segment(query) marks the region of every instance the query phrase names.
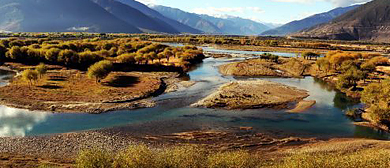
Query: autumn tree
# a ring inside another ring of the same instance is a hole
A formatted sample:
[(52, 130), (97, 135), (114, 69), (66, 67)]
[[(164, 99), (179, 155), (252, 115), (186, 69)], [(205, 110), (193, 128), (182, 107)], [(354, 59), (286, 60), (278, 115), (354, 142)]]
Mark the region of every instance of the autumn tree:
[(45, 74), (46, 74), (47, 70), (47, 66), (43, 63), (40, 63), (35, 69), (35, 70), (38, 74), (40, 78)]
[(28, 81), (30, 86), (32, 85), (32, 81), (36, 81), (38, 79), (38, 75), (37, 71), (28, 69), (29, 70), (24, 70), (22, 73), (22, 79), (26, 81)]
[(378, 123), (389, 122), (390, 120), (390, 96), (389, 98), (390, 92), (390, 81), (388, 80), (387, 80), (380, 83), (373, 83), (367, 86), (362, 93), (362, 97), (361, 98), (362, 102), (366, 104), (368, 107), (368, 113), (373, 120)]
[(103, 60), (103, 61), (98, 62), (89, 67), (88, 70), (87, 74), (89, 78), (95, 78), (97, 83), (99, 83), (101, 79), (104, 79), (111, 71), (113, 67), (113, 66), (112, 62), (107, 60)]

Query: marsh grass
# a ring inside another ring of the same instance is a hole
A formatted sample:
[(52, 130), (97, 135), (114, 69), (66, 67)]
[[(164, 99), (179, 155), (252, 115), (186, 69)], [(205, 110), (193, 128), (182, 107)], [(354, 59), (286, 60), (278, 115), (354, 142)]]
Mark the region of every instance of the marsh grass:
[(368, 147), (366, 143), (362, 144), (358, 142), (350, 144), (341, 142), (334, 145), (328, 145), (308, 148), (296, 149), (274, 158), (268, 158), (262, 155), (241, 150), (231, 151), (211, 151), (199, 146), (189, 146), (191, 145), (164, 148), (160, 149), (151, 148), (145, 145), (133, 145), (115, 155), (104, 151), (95, 149), (81, 151), (76, 161), (77, 167), (88, 168), (104, 168), (108, 167), (121, 168), (257, 168), (261, 167), (274, 168), (358, 168), (362, 167), (367, 168), (385, 168), (390, 167), (390, 148), (375, 145)]

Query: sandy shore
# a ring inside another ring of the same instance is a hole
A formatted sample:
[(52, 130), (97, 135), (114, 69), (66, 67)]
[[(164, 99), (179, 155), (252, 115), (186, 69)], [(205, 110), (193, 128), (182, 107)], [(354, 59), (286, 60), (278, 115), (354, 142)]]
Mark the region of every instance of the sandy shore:
[(232, 82), (221, 86), (218, 90), (202, 100), (201, 100), (191, 106), (198, 107), (216, 108), (237, 109), (241, 109), (262, 108), (266, 107), (270, 108), (275, 107), (286, 107), (287, 103), (298, 102), (305, 98), (309, 96), (307, 91), (302, 90), (277, 83), (261, 80), (257, 80), (255, 81), (242, 81)]
[(303, 112), (310, 108), (316, 104), (316, 101), (314, 100), (303, 100), (301, 101), (296, 105), (294, 109), (289, 110), (286, 112), (296, 113)]

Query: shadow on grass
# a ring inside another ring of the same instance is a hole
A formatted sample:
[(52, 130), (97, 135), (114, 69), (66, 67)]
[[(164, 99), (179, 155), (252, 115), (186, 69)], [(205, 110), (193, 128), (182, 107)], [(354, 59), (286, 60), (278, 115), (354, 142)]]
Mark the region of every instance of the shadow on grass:
[(122, 75), (123, 76), (116, 76), (110, 79), (103, 81), (103, 85), (115, 87), (130, 87), (140, 82), (138, 77)]
[(49, 76), (49, 79), (47, 80), (52, 81), (65, 81), (68, 79), (66, 77), (60, 76)]
[(63, 88), (63, 87), (51, 84), (44, 84), (46, 85), (38, 86), (38, 87), (46, 89), (59, 89)]

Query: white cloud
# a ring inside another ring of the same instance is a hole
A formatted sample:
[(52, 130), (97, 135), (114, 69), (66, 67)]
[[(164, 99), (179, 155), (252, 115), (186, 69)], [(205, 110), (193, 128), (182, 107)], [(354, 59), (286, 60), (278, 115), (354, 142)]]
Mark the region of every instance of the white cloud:
[(25, 110), (10, 108), (4, 106), (0, 106), (0, 137), (9, 136), (25, 136), (27, 132), (31, 131), (35, 125), (45, 121), (48, 116), (49, 118), (50, 113), (38, 112), (30, 112), (26, 110)]
[(301, 3), (311, 3), (321, 1), (329, 2), (333, 4), (333, 5), (338, 7), (343, 6), (347, 6), (360, 3), (363, 3), (371, 1), (372, 0), (271, 0), (273, 1), (280, 2), (284, 2)]

